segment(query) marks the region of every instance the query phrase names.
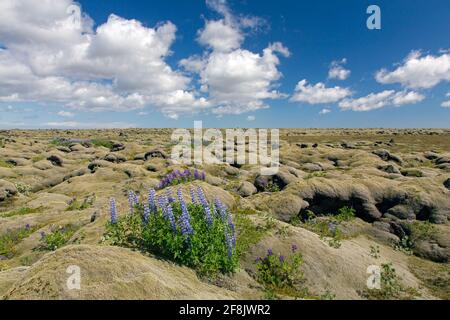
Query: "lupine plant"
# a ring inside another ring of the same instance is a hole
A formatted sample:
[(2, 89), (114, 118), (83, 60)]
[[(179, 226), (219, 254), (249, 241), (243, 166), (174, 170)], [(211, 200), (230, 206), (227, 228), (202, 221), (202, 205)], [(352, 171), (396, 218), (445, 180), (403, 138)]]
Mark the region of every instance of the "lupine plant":
[(259, 257), (256, 259), (257, 267), (257, 279), (273, 297), (278, 293), (294, 296), (304, 296), (306, 293), (305, 289), (301, 286), (303, 279), (303, 273), (301, 269), (303, 262), (302, 255), (298, 252), (298, 248), (294, 243), (291, 248), (292, 254), (287, 257), (283, 255), (275, 255), (272, 249), (268, 249), (265, 257)]
[[(238, 253), (236, 249), (236, 240), (235, 229), (229, 209), (217, 199), (212, 203), (208, 202), (202, 188), (190, 189), (191, 201), (185, 202), (181, 189), (177, 189), (177, 194), (174, 198), (170, 189), (157, 197), (155, 190), (149, 190), (148, 202), (144, 203), (130, 201), (130, 213), (118, 218), (114, 200), (111, 200), (111, 220), (108, 224), (106, 238), (114, 245), (124, 246), (141, 249), (162, 257), (193, 268), (203, 275), (213, 275), (219, 273), (233, 273), (237, 267), (238, 261)], [(129, 197), (134, 200), (134, 196)]]
[(196, 169), (194, 170), (187, 169), (182, 172), (180, 170), (176, 170), (168, 174), (162, 178), (158, 186), (158, 189), (162, 189), (168, 186), (172, 186), (192, 181), (197, 180), (205, 180), (206, 176), (205, 172), (201, 172)]

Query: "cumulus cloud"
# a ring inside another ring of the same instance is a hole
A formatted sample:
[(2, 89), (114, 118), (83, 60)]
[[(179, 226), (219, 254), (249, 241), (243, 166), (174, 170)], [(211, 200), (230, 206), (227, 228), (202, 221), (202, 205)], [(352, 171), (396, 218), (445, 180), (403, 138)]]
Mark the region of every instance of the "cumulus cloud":
[(256, 117), (252, 115), (250, 115), (247, 117), (247, 121), (252, 122), (256, 120)]
[(397, 92), (393, 90), (386, 90), (379, 93), (372, 93), (364, 97), (359, 98), (355, 99), (344, 99), (339, 103), (339, 107), (344, 110), (363, 111), (368, 111), (377, 109), (382, 108), (388, 106), (400, 106), (408, 104), (414, 104), (424, 100), (425, 98), (423, 95), (416, 92), (410, 91), (411, 92), (403, 91)]
[(296, 86), (294, 95), (291, 97), (291, 101), (298, 102), (304, 102), (310, 104), (315, 104), (334, 103), (339, 101), (351, 95), (353, 93), (347, 88), (342, 88), (338, 86), (327, 88), (324, 84), (320, 82), (314, 85), (308, 84), (307, 80), (303, 79)]
[(332, 112), (332, 110), (327, 108), (322, 109), (319, 113), (321, 115), (325, 115)]
[(345, 58), (339, 61), (334, 61), (331, 63), (328, 75), (328, 78), (331, 79), (345, 80), (350, 76), (351, 72), (350, 70), (344, 68), (343, 65), (347, 64), (347, 59)]
[(399, 83), (408, 88), (431, 88), (443, 81), (450, 81), (450, 53), (443, 53), (437, 56), (429, 55), (423, 56), (419, 51), (413, 51), (403, 62), (399, 67), (392, 71), (390, 71), (383, 69), (376, 73), (376, 79), (379, 83), (386, 84)]
[(282, 98), (285, 96), (276, 89), (277, 85), (276, 81), (280, 79), (282, 75), (277, 68), (280, 63), (279, 56), (289, 57), (290, 52), (282, 43), (276, 42), (268, 45), (260, 54), (241, 48), (242, 43), (245, 38), (245, 27), (255, 27), (259, 20), (255, 18), (243, 17), (235, 17), (225, 1), (212, 1), (206, 1), (210, 7), (223, 17), (218, 20), (206, 20), (204, 28), (199, 31), (199, 43), (207, 48), (202, 56), (192, 56), (181, 61), (180, 64), (186, 71), (198, 74), (200, 91), (207, 96), (210, 103), (216, 107), (211, 111), (216, 114), (240, 114), (266, 108), (265, 100)]
[(176, 26), (169, 22), (160, 23), (155, 28), (147, 27), (138, 21), (125, 19), (111, 14), (107, 21), (94, 29), (92, 20), (82, 12), (80, 6), (71, 0), (50, 0), (38, 3), (30, 0), (5, 0), (0, 3), (1, 16), (0, 23), (0, 41), (6, 49), (0, 49), (0, 101), (34, 101), (44, 103), (60, 103), (72, 108), (94, 111), (114, 110), (123, 111), (153, 106), (168, 114), (200, 110), (209, 106), (206, 100), (200, 98), (195, 90), (189, 90), (191, 79), (182, 73), (171, 68), (165, 60), (171, 53), (170, 48), (176, 37)]
[(442, 103), (441, 106), (446, 108), (450, 108), (450, 101), (446, 101)]

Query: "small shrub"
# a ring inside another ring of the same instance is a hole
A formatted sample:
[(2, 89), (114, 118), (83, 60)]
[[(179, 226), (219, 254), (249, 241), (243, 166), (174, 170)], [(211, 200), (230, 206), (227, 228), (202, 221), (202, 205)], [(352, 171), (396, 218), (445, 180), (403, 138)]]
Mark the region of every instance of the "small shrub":
[(417, 242), (421, 240), (428, 240), (433, 239), (436, 232), (436, 229), (434, 225), (428, 221), (423, 222), (421, 221), (414, 221), (408, 225), (410, 230), (409, 235), (406, 235), (402, 238), (401, 238), (399, 243), (394, 244), (394, 249), (405, 253), (409, 255), (413, 255), (413, 250)]
[(318, 178), (322, 178), (327, 177), (327, 172), (325, 171), (316, 171), (318, 172), (313, 172), (307, 175), (305, 179), (307, 180), (318, 177)]
[(338, 213), (334, 218), (339, 222), (345, 222), (353, 220), (355, 217), (356, 213), (355, 209), (348, 207), (344, 206), (346, 207), (341, 208)]
[(370, 248), (370, 256), (375, 259), (379, 259), (380, 257), (380, 247), (378, 245), (376, 246), (371, 245)]
[(281, 191), (279, 185), (273, 182), (274, 181), (270, 181), (265, 185), (264, 186), (264, 192), (270, 192), (272, 193)]
[(61, 226), (57, 228), (52, 230), (51, 233), (47, 234), (43, 232), (41, 234), (41, 242), (40, 249), (46, 251), (53, 251), (65, 246), (76, 231), (76, 227), (70, 225), (69, 226), (63, 227)]
[(327, 218), (323, 219), (318, 218), (311, 220), (307, 221), (304, 225), (307, 229), (314, 232), (318, 234), (322, 240), (324, 240), (332, 247), (337, 249), (341, 247), (341, 241), (343, 238), (343, 234), (339, 227), (339, 223), (336, 222)]
[(298, 297), (302, 297), (306, 294), (305, 290), (302, 286), (304, 276), (301, 268), (303, 264), (303, 259), (301, 254), (297, 252), (297, 248), (294, 244), (292, 247), (292, 253), (289, 257), (275, 255), (271, 249), (269, 249), (265, 257), (256, 259), (257, 267), (256, 277), (257, 281), (263, 285), (269, 296), (276, 297), (280, 294)]
[(66, 210), (67, 211), (81, 211), (89, 208), (93, 205), (95, 201), (95, 197), (88, 197), (81, 202), (76, 199), (71, 202)]
[(176, 170), (168, 174), (164, 177), (161, 180), (158, 186), (158, 189), (162, 189), (168, 186), (172, 186), (177, 185), (184, 183), (190, 182), (196, 180), (205, 180), (206, 176), (205, 172), (199, 172), (196, 168), (194, 171), (187, 169), (183, 172)]
[(192, 203), (185, 203), (180, 188), (177, 193), (177, 201), (172, 196), (170, 191), (156, 199), (155, 190), (150, 190), (148, 203), (140, 204), (138, 198), (132, 191), (129, 195), (130, 207), (130, 213), (123, 217), (117, 218), (115, 200), (111, 198), (111, 221), (107, 227), (106, 239), (114, 245), (126, 246), (141, 249), (197, 270), (200, 275), (211, 276), (221, 273), (233, 273), (238, 266), (238, 253), (236, 246), (235, 226), (232, 221), (230, 211), (217, 199), (214, 204), (208, 202), (202, 189), (198, 188), (197, 192), (191, 191)]
[(72, 142), (65, 139), (60, 138), (56, 138), (51, 141), (50, 142), (51, 145), (58, 146), (62, 146), (69, 147), (74, 144)]
[(408, 255), (412, 255), (413, 254), (412, 250), (413, 250), (414, 245), (409, 236), (405, 236), (400, 239), (400, 242), (394, 244), (393, 248), (397, 251), (400, 251)]
[(20, 182), (16, 182), (18, 183), (15, 183), (16, 188), (20, 194), (29, 195), (32, 189), (31, 186), (28, 185)]
[(394, 267), (393, 267), (391, 263), (381, 264), (381, 289), (366, 289), (363, 293), (364, 297), (370, 300), (383, 300), (400, 299), (404, 298), (409, 295), (411, 290), (407, 289), (402, 285)]
[(0, 256), (3, 256), (7, 258), (10, 258), (14, 255), (15, 251), (14, 249), (15, 245), (19, 243), (33, 233), (38, 227), (33, 227), (27, 224), (25, 227), (15, 230), (8, 230), (5, 235), (0, 236)]

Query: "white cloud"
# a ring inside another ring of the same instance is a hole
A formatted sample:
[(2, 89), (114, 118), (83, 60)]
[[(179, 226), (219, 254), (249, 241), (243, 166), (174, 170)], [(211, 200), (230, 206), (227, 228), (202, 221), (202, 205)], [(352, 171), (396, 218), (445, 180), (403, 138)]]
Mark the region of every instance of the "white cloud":
[(425, 99), (424, 96), (416, 92), (410, 91), (411, 92), (403, 91), (397, 92), (393, 90), (386, 90), (379, 93), (372, 93), (364, 97), (359, 98), (355, 99), (347, 99), (343, 100), (339, 103), (339, 107), (344, 110), (363, 111), (368, 111), (381, 108), (388, 106), (400, 106), (408, 104), (414, 104), (419, 102)]
[(216, 21), (207, 21), (204, 29), (199, 32), (199, 41), (202, 45), (206, 45), (212, 48), (213, 50), (218, 51), (227, 52), (239, 48), (244, 38), (240, 31), (234, 27), (227, 24), (224, 19)]
[(252, 115), (250, 115), (247, 117), (247, 121), (252, 122), (256, 120), (256, 117)]
[(346, 57), (340, 61), (334, 61), (331, 63), (328, 75), (328, 78), (331, 79), (345, 80), (350, 76), (351, 72), (351, 71), (344, 68), (343, 65), (347, 63)]
[(379, 83), (386, 84), (399, 83), (408, 88), (431, 88), (443, 81), (450, 81), (450, 53), (443, 53), (438, 56), (429, 55), (423, 56), (419, 51), (413, 51), (403, 62), (403, 63), (392, 72), (383, 69), (376, 73), (376, 79)]
[(199, 42), (208, 48), (202, 56), (193, 56), (181, 61), (180, 65), (187, 71), (198, 74), (200, 90), (203, 94), (208, 95), (208, 101), (216, 107), (211, 111), (216, 114), (240, 114), (269, 107), (265, 104), (265, 99), (277, 99), (285, 96), (276, 89), (277, 85), (276, 81), (280, 79), (282, 75), (277, 68), (280, 63), (279, 55), (287, 57), (291, 54), (288, 49), (279, 42), (272, 43), (260, 53), (256, 53), (240, 48), (245, 37), (244, 28), (253, 27), (259, 23), (257, 18), (245, 17), (235, 17), (224, 0), (211, 0), (206, 3), (224, 17), (219, 20), (206, 21), (205, 28), (199, 31)]
[(127, 20), (112, 14), (106, 22), (94, 29), (92, 20), (81, 12), (80, 6), (71, 0), (49, 0), (38, 3), (28, 0), (3, 0), (0, 4), (2, 15), (0, 22), (0, 40), (6, 49), (0, 49), (0, 101), (25, 101), (62, 104), (68, 107), (92, 111), (126, 111), (152, 105), (166, 113), (195, 111), (209, 106), (204, 99), (199, 99), (196, 91), (190, 89), (191, 78), (171, 68), (165, 60), (171, 53), (170, 48), (175, 39), (176, 27), (170, 22), (161, 23), (153, 28), (145, 26), (137, 20)]
[(332, 110), (327, 108), (322, 109), (319, 113), (321, 115), (325, 115), (332, 112)]
[(441, 106), (446, 108), (450, 108), (450, 101), (446, 101), (442, 103)]
[(397, 92), (393, 98), (391, 103), (395, 106), (399, 106), (409, 104), (415, 104), (424, 100), (425, 96), (419, 93), (413, 91), (409, 91), (409, 92), (404, 91), (402, 92)]
[(50, 128), (65, 128), (82, 129), (101, 128), (108, 129), (135, 128), (136, 126), (132, 124), (121, 122), (109, 122), (105, 123), (97, 122), (85, 122), (67, 121), (62, 122), (48, 122), (41, 124), (45, 127)]
[(56, 114), (62, 117), (71, 117), (75, 116), (75, 114), (71, 112), (67, 111), (60, 111)]
[(338, 86), (334, 87), (328, 88), (322, 83), (320, 82), (314, 85), (309, 85), (305, 79), (299, 82), (296, 87), (293, 96), (291, 97), (291, 101), (298, 102), (305, 102), (311, 104), (315, 104), (334, 103), (339, 101), (351, 95), (353, 93), (347, 88), (342, 88)]

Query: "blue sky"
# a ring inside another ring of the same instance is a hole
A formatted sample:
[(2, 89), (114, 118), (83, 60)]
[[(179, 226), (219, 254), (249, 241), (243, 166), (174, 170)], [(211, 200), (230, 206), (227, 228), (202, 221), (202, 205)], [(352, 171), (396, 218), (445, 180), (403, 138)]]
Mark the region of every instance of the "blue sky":
[[(0, 128), (44, 128), (129, 127), (193, 127), (193, 120), (203, 120), (205, 127), (437, 127), (449, 128), (450, 120), (450, 2), (444, 0), (334, 1), (257, 1), (253, 0), (161, 1), (86, 1), (56, 0), (55, 4), (41, 5), (37, 2), (5, 0), (0, 5), (0, 96)], [(381, 10), (381, 30), (369, 30), (366, 26), (367, 6), (377, 4)]]

